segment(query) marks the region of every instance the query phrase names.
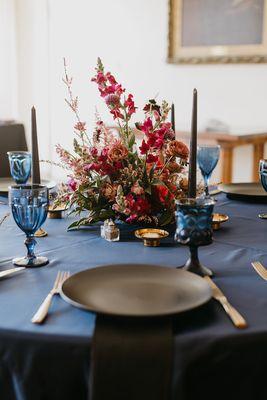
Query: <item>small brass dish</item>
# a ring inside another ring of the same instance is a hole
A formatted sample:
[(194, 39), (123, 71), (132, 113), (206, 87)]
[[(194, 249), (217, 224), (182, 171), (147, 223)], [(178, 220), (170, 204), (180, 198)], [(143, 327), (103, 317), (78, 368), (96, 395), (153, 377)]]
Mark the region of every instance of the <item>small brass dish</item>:
[(62, 217), (62, 213), (67, 210), (67, 208), (64, 204), (56, 206), (50, 205), (48, 209), (48, 218), (53, 219), (61, 219)]
[(139, 229), (135, 231), (135, 236), (143, 241), (144, 246), (155, 247), (159, 246), (160, 244), (160, 240), (170, 235), (169, 234), (168, 232), (164, 230), (155, 228), (146, 228), (144, 229)]
[(215, 213), (214, 212), (212, 222), (212, 226), (213, 230), (217, 230), (219, 229), (221, 224), (229, 220), (229, 216), (225, 214)]
[(44, 229), (40, 228), (35, 232), (34, 236), (39, 238), (47, 236), (48, 234)]

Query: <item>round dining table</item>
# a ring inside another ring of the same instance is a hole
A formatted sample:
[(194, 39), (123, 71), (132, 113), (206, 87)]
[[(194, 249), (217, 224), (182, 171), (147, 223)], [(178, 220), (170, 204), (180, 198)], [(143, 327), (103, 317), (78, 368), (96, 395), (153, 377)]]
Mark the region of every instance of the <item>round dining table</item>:
[[(90, 353), (95, 324), (95, 315), (91, 312), (74, 307), (58, 296), (54, 297), (48, 316), (43, 324), (33, 324), (30, 320), (53, 285), (58, 270), (69, 271), (71, 275), (82, 270), (109, 264), (135, 263), (140, 264), (151, 264), (175, 268), (185, 263), (189, 253), (188, 248), (175, 242), (173, 232), (161, 242), (160, 247), (145, 247), (141, 241), (135, 237), (131, 226), (121, 226), (120, 242), (109, 242), (100, 237), (100, 225), (67, 232), (67, 228), (74, 220), (72, 216), (59, 219), (47, 219), (43, 227), (48, 232), (48, 236), (37, 239), (36, 253), (48, 257), (50, 261), (48, 265), (40, 268), (29, 268), (0, 280), (0, 400), (90, 400), (89, 390), (90, 372)], [(266, 377), (267, 363), (267, 282), (260, 277), (251, 266), (252, 261), (261, 261), (267, 268), (267, 221), (258, 217), (259, 212), (267, 212), (267, 204), (256, 204), (230, 200), (223, 194), (218, 194), (215, 208), (216, 212), (227, 214), (230, 218), (213, 235), (213, 244), (199, 248), (200, 261), (214, 271), (214, 280), (232, 304), (246, 319), (248, 327), (242, 330), (235, 327), (219, 303), (212, 299), (206, 304), (194, 310), (173, 317), (174, 338), (172, 380), (172, 400), (211, 399), (267, 399)], [(0, 226), (0, 271), (12, 268), (12, 258), (25, 255), (24, 236), (10, 215)], [(8, 205), (0, 204), (0, 220), (9, 210)], [(4, 196), (1, 201), (8, 202)]]

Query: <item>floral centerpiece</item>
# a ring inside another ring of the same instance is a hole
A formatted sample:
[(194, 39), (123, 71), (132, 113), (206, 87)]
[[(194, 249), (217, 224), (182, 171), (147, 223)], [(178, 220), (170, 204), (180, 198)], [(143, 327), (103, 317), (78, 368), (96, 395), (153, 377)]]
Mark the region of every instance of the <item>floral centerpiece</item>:
[[(64, 81), (68, 90), (69, 97), (66, 101), (76, 116), (77, 122), (74, 127), (76, 136), (73, 143), (73, 152), (69, 152), (58, 145), (57, 152), (61, 160), (60, 165), (67, 169), (69, 179), (68, 183), (61, 192), (58, 200), (72, 206), (74, 214), (79, 215), (86, 210), (87, 214), (69, 226), (72, 228), (94, 223), (109, 218), (116, 219), (129, 223), (162, 226), (173, 222), (174, 218), (175, 200), (184, 196), (187, 189), (187, 180), (184, 174), (189, 152), (187, 146), (182, 142), (175, 139), (175, 135), (168, 117), (170, 108), (165, 100), (160, 106), (154, 99), (149, 101), (144, 107), (144, 121), (135, 123), (135, 128), (131, 126), (131, 121), (137, 109), (132, 94), (127, 94), (125, 90), (110, 72), (105, 72), (102, 62), (98, 59), (95, 76), (91, 80), (97, 84), (99, 92), (114, 120), (117, 124), (117, 130), (108, 128), (97, 113), (95, 130), (91, 136), (87, 132), (86, 123), (80, 120), (78, 108), (78, 98), (73, 96), (72, 89), (72, 79), (68, 75), (65, 62), (65, 74)], [(141, 138), (139, 145), (135, 142), (138, 131)]]

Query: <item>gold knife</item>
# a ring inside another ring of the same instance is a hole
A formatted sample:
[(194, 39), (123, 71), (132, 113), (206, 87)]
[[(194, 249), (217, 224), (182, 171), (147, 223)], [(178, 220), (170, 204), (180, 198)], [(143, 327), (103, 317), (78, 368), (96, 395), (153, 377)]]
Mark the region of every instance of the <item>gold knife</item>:
[(265, 267), (259, 262), (257, 261), (255, 261), (251, 263), (256, 272), (265, 280), (267, 280), (267, 271)]
[(208, 283), (210, 286), (212, 290), (212, 294), (213, 298), (217, 300), (222, 306), (232, 321), (236, 328), (242, 329), (247, 327), (247, 324), (245, 320), (242, 316), (229, 302), (226, 297), (216, 284), (214, 283), (210, 277), (206, 276), (204, 278)]
[(0, 272), (0, 278), (2, 278), (17, 272), (25, 269), (25, 267), (17, 267), (15, 268), (14, 268), (6, 270)]

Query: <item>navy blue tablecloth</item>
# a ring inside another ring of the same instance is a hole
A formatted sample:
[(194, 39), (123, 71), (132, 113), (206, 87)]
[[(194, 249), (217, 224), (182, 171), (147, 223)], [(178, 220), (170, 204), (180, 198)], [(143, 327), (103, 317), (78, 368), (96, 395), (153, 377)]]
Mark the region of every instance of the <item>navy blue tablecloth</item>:
[[(172, 236), (162, 242), (162, 246), (157, 248), (147, 248), (132, 235), (130, 228), (123, 228), (120, 242), (110, 243), (100, 238), (99, 226), (79, 231), (66, 232), (71, 219), (53, 220), (48, 219), (43, 227), (49, 232), (47, 237), (39, 239), (36, 252), (50, 258), (49, 266), (37, 269), (28, 269), (12, 277), (0, 280), (0, 400), (88, 400), (88, 386), (90, 370), (90, 349), (95, 320), (94, 314), (70, 306), (59, 297), (54, 298), (49, 317), (43, 325), (35, 325), (30, 322), (32, 316), (52, 286), (58, 270), (67, 270), (72, 273), (104, 264), (134, 262), (169, 266), (174, 268), (184, 263), (188, 256), (188, 248), (175, 243)], [(258, 212), (267, 212), (267, 205), (241, 203), (229, 200), (223, 195), (219, 195), (215, 211), (228, 214), (230, 218), (214, 236), (214, 244), (199, 249), (201, 261), (215, 272), (215, 281), (226, 294), (233, 305), (243, 314), (250, 326), (245, 330), (236, 330), (220, 305), (213, 300), (199, 309), (175, 317), (174, 325), (175, 335), (175, 348), (173, 374), (173, 400), (190, 400), (199, 397), (207, 399), (222, 398), (267, 399), (265, 377), (267, 366), (267, 283), (258, 276), (251, 266), (251, 261), (259, 260), (267, 265), (267, 221), (258, 218)], [(0, 228), (0, 271), (12, 267), (12, 257), (25, 255), (24, 236), (10, 216)], [(0, 218), (8, 211), (8, 207), (0, 204)]]

